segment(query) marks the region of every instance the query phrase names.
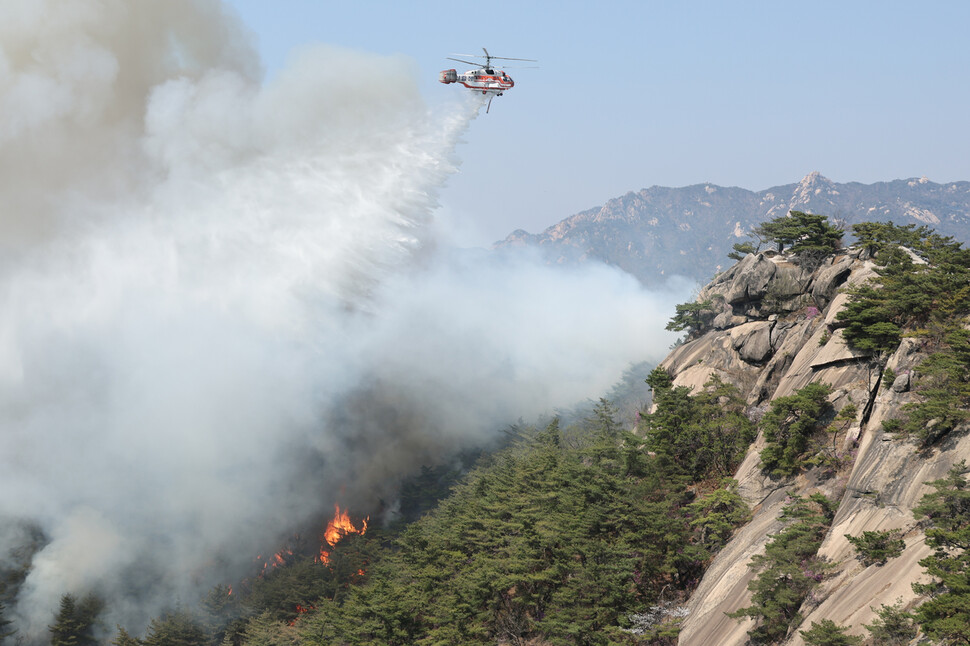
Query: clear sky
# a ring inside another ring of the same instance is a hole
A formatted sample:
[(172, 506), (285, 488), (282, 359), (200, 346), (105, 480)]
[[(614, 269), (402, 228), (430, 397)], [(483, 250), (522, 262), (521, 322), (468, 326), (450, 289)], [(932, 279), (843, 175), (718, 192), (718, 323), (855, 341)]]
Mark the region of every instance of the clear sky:
[(517, 85), (474, 122), (457, 152), (462, 164), (442, 194), (443, 214), (468, 230), (463, 241), (484, 246), (519, 227), (535, 233), (568, 216), (631, 191), (655, 185), (682, 186), (706, 182), (755, 190), (796, 182), (815, 169), (836, 182), (871, 182), (923, 176), (938, 182), (970, 180), (970, 3), (963, 0), (915, 2), (884, 1), (746, 2), (685, 1), (507, 2), (415, 1), (229, 0), (254, 33), (268, 76), (282, 67), (290, 50), (304, 43), (322, 42), (380, 54), (400, 54), (412, 58), (425, 100), (432, 106), (444, 104), (465, 88), (436, 83), (440, 69), (469, 67), (445, 59), (450, 53), (478, 53), (483, 45), (494, 55), (539, 59), (540, 69), (508, 70)]

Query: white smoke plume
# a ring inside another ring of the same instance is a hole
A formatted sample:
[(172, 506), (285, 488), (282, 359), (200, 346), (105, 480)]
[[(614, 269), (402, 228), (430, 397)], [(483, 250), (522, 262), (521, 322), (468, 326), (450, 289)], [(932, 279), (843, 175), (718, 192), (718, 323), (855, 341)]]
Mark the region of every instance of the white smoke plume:
[(120, 621), (136, 630), (199, 584), (222, 582), (279, 539), (341, 500), (366, 507), (415, 467), (482, 440), (502, 424), (604, 393), (630, 361), (661, 358), (672, 337), (659, 331), (679, 293), (646, 293), (629, 277), (606, 267), (555, 270), (527, 257), (503, 258), (452, 253), (433, 225), (437, 192), (456, 167), (453, 148), (482, 105), (475, 99), (433, 113), (423, 104), (410, 61), (321, 46), (297, 52), (284, 71), (264, 84), (246, 31), (217, 0), (3, 0), (0, 4), (0, 469), (0, 560), (10, 561), (29, 524), (46, 536), (11, 609), (22, 636), (42, 641), (62, 593), (96, 591), (108, 600), (108, 626)]

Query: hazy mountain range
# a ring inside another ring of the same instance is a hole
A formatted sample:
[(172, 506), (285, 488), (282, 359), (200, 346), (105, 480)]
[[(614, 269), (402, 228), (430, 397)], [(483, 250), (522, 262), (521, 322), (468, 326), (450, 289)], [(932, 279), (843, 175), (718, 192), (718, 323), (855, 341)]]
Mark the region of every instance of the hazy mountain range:
[(619, 267), (637, 277), (643, 284), (653, 284), (677, 274), (705, 282), (716, 272), (732, 264), (726, 256), (734, 243), (748, 240), (746, 233), (755, 225), (795, 209), (841, 219), (848, 225), (863, 221), (892, 221), (898, 224), (924, 224), (964, 242), (970, 241), (970, 181), (939, 184), (924, 178), (864, 184), (855, 182), (836, 183), (814, 171), (797, 183), (779, 186), (756, 192), (741, 188), (701, 184), (678, 188), (656, 186), (609, 200), (605, 205), (575, 214), (535, 235), (518, 229), (494, 246), (498, 248), (527, 245), (540, 248), (550, 263), (569, 264), (596, 258)]

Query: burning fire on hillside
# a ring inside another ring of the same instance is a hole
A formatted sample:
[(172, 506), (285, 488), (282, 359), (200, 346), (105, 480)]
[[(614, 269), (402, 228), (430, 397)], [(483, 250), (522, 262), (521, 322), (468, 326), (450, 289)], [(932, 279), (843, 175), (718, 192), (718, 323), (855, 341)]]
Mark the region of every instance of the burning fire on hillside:
[(346, 510), (341, 511), (339, 504), (335, 504), (335, 515), (328, 523), (322, 535), (324, 545), (321, 545), (318, 560), (325, 564), (330, 564), (330, 550), (344, 537), (350, 534), (364, 535), (367, 529), (369, 517), (363, 519), (359, 527), (354, 524)]

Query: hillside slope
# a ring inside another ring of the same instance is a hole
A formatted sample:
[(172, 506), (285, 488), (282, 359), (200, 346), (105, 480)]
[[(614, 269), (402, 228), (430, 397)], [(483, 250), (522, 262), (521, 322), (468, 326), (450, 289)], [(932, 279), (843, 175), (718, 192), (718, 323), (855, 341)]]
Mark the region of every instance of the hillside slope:
[(549, 263), (568, 264), (594, 259), (618, 266), (646, 284), (654, 284), (677, 274), (703, 282), (730, 263), (726, 256), (734, 243), (746, 240), (746, 233), (754, 226), (794, 209), (844, 219), (848, 225), (863, 221), (891, 221), (901, 225), (913, 223), (930, 225), (939, 232), (962, 241), (970, 241), (970, 182), (938, 184), (924, 178), (875, 183), (835, 183), (814, 171), (797, 183), (754, 192), (745, 189), (702, 184), (679, 188), (654, 186), (610, 200), (604, 205), (573, 215), (535, 235), (519, 229), (494, 246), (531, 246), (542, 250)]
[[(838, 502), (838, 511), (818, 553), (831, 563), (832, 571), (802, 605), (803, 629), (825, 618), (850, 627), (849, 633), (869, 636), (863, 625), (877, 618), (873, 609), (901, 600), (910, 609), (919, 601), (910, 584), (926, 579), (918, 561), (931, 552), (911, 511), (931, 488), (924, 483), (944, 477), (952, 465), (970, 457), (970, 436), (952, 433), (930, 448), (919, 452), (912, 442), (893, 439), (881, 430), (883, 420), (897, 416), (901, 406), (917, 397), (911, 390), (912, 369), (926, 356), (920, 341), (905, 338), (885, 363), (886, 373), (871, 356), (848, 347), (836, 317), (848, 298), (839, 289), (862, 283), (875, 275), (873, 262), (857, 249), (832, 257), (813, 273), (802, 269), (782, 254), (749, 255), (703, 289), (698, 300), (711, 300), (719, 311), (701, 335), (676, 348), (662, 364), (674, 377), (675, 384), (699, 388), (713, 375), (739, 386), (755, 416), (762, 414), (773, 400), (790, 395), (812, 381), (831, 385), (829, 400), (837, 410), (852, 402), (858, 411), (839, 448), (852, 465), (834, 473), (817, 467), (790, 479), (764, 476), (758, 456), (765, 439), (759, 437), (736, 474), (742, 495), (753, 510), (753, 518), (716, 557), (691, 598), (679, 642), (682, 646), (745, 645), (753, 619), (734, 620), (725, 614), (752, 604), (747, 584), (755, 576), (747, 564), (783, 526), (778, 516), (791, 497), (819, 492)], [(844, 535), (899, 528), (907, 545), (901, 556), (881, 565), (863, 566)], [(786, 644), (794, 646), (804, 643), (797, 630), (791, 630)], [(882, 374), (900, 375), (892, 384), (881, 384)]]

